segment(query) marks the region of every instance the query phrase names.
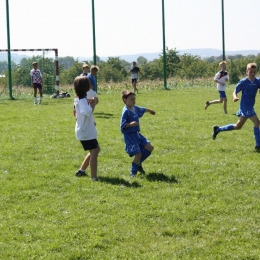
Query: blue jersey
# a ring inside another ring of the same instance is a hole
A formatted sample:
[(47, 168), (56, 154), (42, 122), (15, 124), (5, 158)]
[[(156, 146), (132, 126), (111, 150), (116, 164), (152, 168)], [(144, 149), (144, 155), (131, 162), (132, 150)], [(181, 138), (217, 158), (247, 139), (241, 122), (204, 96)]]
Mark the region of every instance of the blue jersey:
[[(136, 106), (133, 107), (133, 110), (130, 110), (126, 105), (123, 109), (122, 114), (120, 125), (121, 130), (123, 134), (134, 133), (140, 132), (139, 118), (141, 118), (145, 112), (147, 108)], [(133, 122), (134, 121), (138, 122), (138, 126), (131, 127), (125, 128), (126, 124), (129, 123)]]
[(259, 78), (256, 78), (252, 81), (251, 81), (247, 78), (243, 78), (245, 79), (240, 80), (235, 89), (235, 93), (240, 93), (238, 92), (242, 91), (242, 95), (240, 103), (240, 107), (241, 111), (243, 109), (253, 108), (255, 103), (255, 99), (257, 92), (257, 91), (260, 87), (260, 82)]
[(88, 73), (87, 77), (89, 78), (90, 82), (93, 87), (93, 89), (96, 93), (97, 92), (96, 81), (96, 77), (92, 75), (90, 74), (92, 73)]

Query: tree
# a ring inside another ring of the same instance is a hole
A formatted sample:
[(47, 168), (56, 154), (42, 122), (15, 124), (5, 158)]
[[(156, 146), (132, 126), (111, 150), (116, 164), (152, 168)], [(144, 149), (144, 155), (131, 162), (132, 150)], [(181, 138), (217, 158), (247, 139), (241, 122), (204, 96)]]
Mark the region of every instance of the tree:
[(146, 64), (148, 61), (145, 57), (141, 56), (140, 55), (137, 59), (137, 62), (140, 67), (142, 64)]
[[(179, 68), (180, 58), (177, 51), (176, 52), (176, 47), (173, 51), (173, 49), (168, 49), (168, 47), (166, 47), (166, 70), (167, 78), (169, 77), (173, 77), (175, 75)], [(162, 63), (163, 65), (163, 54), (160, 55), (160, 60)]]

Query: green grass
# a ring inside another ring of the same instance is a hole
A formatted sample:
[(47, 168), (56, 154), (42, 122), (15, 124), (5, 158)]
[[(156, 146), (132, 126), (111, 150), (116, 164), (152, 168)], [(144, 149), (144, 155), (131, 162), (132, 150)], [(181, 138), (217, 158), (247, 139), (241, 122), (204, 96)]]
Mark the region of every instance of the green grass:
[[(217, 98), (218, 94), (215, 88), (199, 87), (180, 88), (167, 91), (143, 89), (137, 96), (137, 104), (151, 108), (157, 112), (155, 116), (146, 113), (141, 120), (141, 131), (155, 147), (153, 154), (143, 165), (146, 175), (131, 179), (129, 173), (131, 160), (124, 151), (124, 144), (119, 128), (119, 124), (123, 103), (121, 99), (120, 91), (113, 90), (99, 95), (100, 102), (96, 108), (95, 114), (101, 150), (99, 158), (98, 173), (100, 178), (99, 182), (91, 182), (89, 178), (76, 178), (74, 174), (80, 165), (85, 155), (80, 143), (75, 138), (74, 133), (75, 119), (72, 114), (73, 98), (61, 99), (50, 99), (46, 96), (42, 105), (35, 106), (32, 99), (25, 95), (14, 101), (0, 99), (0, 138), (1, 142), (0, 161), (0, 179), (1, 185), (0, 208), (0, 259), (141, 259), (260, 259), (260, 222), (259, 215), (260, 195), (259, 186), (260, 182), (259, 165), (260, 154), (254, 152), (253, 124), (248, 121), (242, 130), (223, 133), (219, 134), (215, 141), (211, 140), (212, 125), (217, 124), (222, 125), (236, 122), (238, 105), (231, 100), (232, 87), (227, 88), (229, 115), (224, 115), (222, 105), (212, 105), (204, 112), (205, 101)], [(259, 96), (257, 98), (255, 110), (260, 110)]]

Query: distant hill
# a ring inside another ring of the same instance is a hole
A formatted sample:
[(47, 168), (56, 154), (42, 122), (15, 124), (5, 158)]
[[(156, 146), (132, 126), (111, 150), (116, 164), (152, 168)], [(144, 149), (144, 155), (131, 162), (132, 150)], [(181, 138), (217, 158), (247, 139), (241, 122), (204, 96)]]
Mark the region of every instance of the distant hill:
[[(195, 56), (195, 55), (199, 56), (203, 58), (206, 58), (214, 56), (214, 57), (221, 56), (222, 54), (222, 50), (206, 48), (202, 48), (204, 49), (193, 49), (177, 50), (179, 53), (179, 55), (188, 54)], [(149, 62), (155, 59), (158, 59), (161, 52), (156, 52), (154, 53), (141, 53), (129, 55), (120, 55), (116, 56), (121, 58), (119, 59), (123, 59), (129, 62), (136, 61), (138, 57), (142, 56), (146, 58)], [(236, 51), (226, 51), (225, 54), (228, 55), (233, 55), (231, 56), (238, 54), (245, 56), (250, 55), (256, 55), (260, 53), (260, 50), (240, 50)], [(79, 57), (79, 60), (82, 61), (88, 60), (92, 60), (92, 57), (87, 58), (81, 57)], [(105, 61), (109, 58), (107, 57), (100, 57), (101, 60)]]
[[(200, 56), (200, 57), (204, 58), (221, 56), (222, 54), (222, 50), (207, 48), (201, 48), (199, 49), (193, 49), (177, 50), (179, 53), (179, 55), (187, 54)], [(154, 53), (142, 53), (127, 55), (117, 55), (117, 57), (119, 57), (124, 60), (128, 62), (136, 61), (138, 57), (142, 56), (146, 58), (149, 62), (155, 59), (158, 59), (161, 52), (156, 52)], [(239, 54), (244, 56), (251, 55), (256, 55), (260, 53), (260, 50), (240, 50), (236, 51), (226, 51), (226, 55), (234, 55)], [(25, 55), (21, 55), (16, 53), (12, 53), (12, 59), (15, 63), (19, 63), (22, 58), (28, 58), (31, 56)], [(74, 58), (79, 60), (80, 61), (92, 60), (94, 58), (90, 57), (74, 57)], [(7, 62), (7, 53), (6, 55), (0, 54), (0, 61), (4, 61), (5, 59)], [(101, 57), (100, 56), (101, 60), (105, 61), (109, 58), (107, 57)]]

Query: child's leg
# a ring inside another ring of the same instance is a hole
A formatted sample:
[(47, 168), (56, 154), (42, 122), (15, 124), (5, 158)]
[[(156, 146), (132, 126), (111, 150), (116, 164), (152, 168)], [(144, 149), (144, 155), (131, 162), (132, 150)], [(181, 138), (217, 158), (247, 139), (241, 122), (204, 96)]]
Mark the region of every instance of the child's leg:
[(98, 148), (90, 150), (90, 157), (89, 162), (91, 175), (91, 179), (93, 179), (97, 178), (97, 163), (98, 153), (100, 152), (100, 148), (98, 145)]
[(247, 118), (246, 118), (242, 116), (241, 116), (236, 124), (230, 124), (223, 126), (219, 127), (217, 126), (213, 126), (213, 130), (212, 137), (214, 141), (215, 139), (218, 134), (219, 133), (223, 131), (229, 131), (236, 130), (240, 130), (244, 124), (247, 120)]
[(254, 124), (254, 134), (256, 142), (256, 147), (259, 147), (260, 149), (260, 135), (259, 124), (260, 126), (259, 120), (257, 116), (252, 116), (254, 117), (250, 117), (250, 119)]
[(130, 176), (133, 177), (136, 175), (139, 169), (141, 157), (141, 153), (137, 153), (139, 154), (136, 154), (132, 163), (131, 168)]
[(143, 150), (142, 149), (142, 153), (140, 161), (141, 163), (148, 158), (151, 154), (154, 148), (151, 144), (152, 143), (147, 143)]
[(209, 105), (214, 104), (223, 103), (223, 100), (225, 99), (221, 98), (218, 100), (209, 101)]
[(89, 152), (82, 163), (80, 170), (85, 171), (86, 171), (86, 170), (89, 165), (90, 158), (90, 154)]
[(34, 87), (34, 104), (37, 104), (37, 89), (38, 88)]
[(223, 101), (224, 113), (228, 114), (227, 113), (227, 98), (223, 98)]

